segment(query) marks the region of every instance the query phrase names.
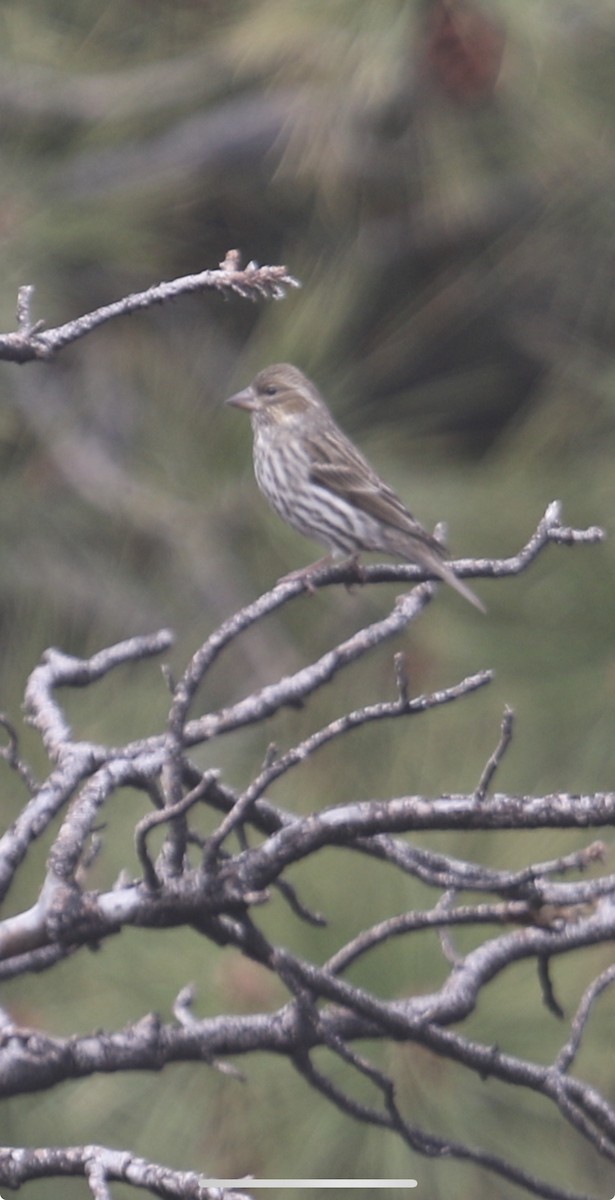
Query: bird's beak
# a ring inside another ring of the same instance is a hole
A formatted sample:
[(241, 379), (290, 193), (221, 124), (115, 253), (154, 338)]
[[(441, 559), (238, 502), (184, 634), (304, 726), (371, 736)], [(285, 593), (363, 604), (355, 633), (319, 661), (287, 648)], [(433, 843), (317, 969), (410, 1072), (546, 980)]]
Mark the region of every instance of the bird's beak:
[(226, 399), (225, 403), (228, 405), (251, 411), (258, 407), (258, 402), (252, 386), (248, 387)]

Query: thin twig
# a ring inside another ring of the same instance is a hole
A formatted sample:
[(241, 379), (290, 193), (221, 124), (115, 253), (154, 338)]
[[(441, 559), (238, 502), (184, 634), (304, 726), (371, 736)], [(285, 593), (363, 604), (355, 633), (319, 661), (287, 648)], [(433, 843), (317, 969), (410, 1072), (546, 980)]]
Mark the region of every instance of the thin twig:
[(615, 964), (607, 968), (595, 979), (591, 983), (585, 991), (571, 1024), (571, 1035), (569, 1039), (561, 1049), (555, 1060), (554, 1065), (556, 1070), (563, 1073), (569, 1070), (579, 1050), (581, 1043), (593, 1005), (604, 990), (615, 983)]
[(224, 819), (209, 841), (208, 858), (212, 857), (229, 834), (245, 817), (252, 806), (272, 783), (333, 739), (374, 721), (418, 714), (459, 699), (463, 696), (471, 693), (491, 682), (492, 672), (483, 671), (450, 687), (409, 700), (402, 697), (397, 700), (364, 707), (346, 714), (311, 735), (302, 742), (274, 760), (254, 779), (248, 788), (239, 798), (234, 808)]
[(22, 780), (31, 796), (37, 792), (39, 786), (38, 782), (28, 766), (19, 756), (19, 737), (14, 725), (6, 714), (0, 712), (0, 727), (4, 728), (8, 736), (8, 744), (4, 747), (0, 747), (0, 755)]
[(35, 1179), (82, 1177), (90, 1181), (94, 1178), (96, 1187), (101, 1188), (103, 1179), (108, 1182), (121, 1182), (147, 1191), (164, 1200), (255, 1200), (244, 1192), (219, 1187), (208, 1177), (189, 1171), (178, 1171), (138, 1157), (124, 1150), (114, 1150), (101, 1145), (0, 1148), (0, 1184), (5, 1187), (18, 1189), (25, 1183)]
[(175, 299), (180, 296), (212, 289), (250, 299), (262, 298), (279, 299), (283, 297), (287, 288), (301, 286), (284, 266), (260, 266), (251, 262), (241, 270), (237, 251), (230, 251), (218, 269), (206, 270), (152, 286), (142, 292), (131, 294), (49, 330), (44, 330), (39, 322), (33, 325), (30, 314), (32, 290), (30, 284), (20, 289), (18, 299), (18, 332), (0, 335), (0, 360), (24, 364), (34, 360), (49, 360), (67, 345), (87, 335), (109, 321)]
[(476, 802), (483, 802), (491, 783), (511, 741), (513, 732), (515, 714), (511, 708), (505, 706), (501, 727), (500, 739), (496, 748), (488, 760), (484, 768), (475, 793)]
[(212, 782), (219, 778), (219, 770), (210, 770), (204, 774), (199, 783), (177, 803), (148, 814), (140, 820), (135, 829), (135, 848), (143, 869), (145, 882), (148, 887), (155, 891), (161, 886), (161, 882), (150, 858), (147, 848), (147, 838), (151, 830), (172, 821), (188, 812), (194, 805), (204, 798)]
[(537, 961), (538, 974), (544, 1003), (548, 1010), (559, 1019), (563, 1019), (564, 1012), (556, 998), (550, 972), (550, 958), (545, 955), (539, 955)]

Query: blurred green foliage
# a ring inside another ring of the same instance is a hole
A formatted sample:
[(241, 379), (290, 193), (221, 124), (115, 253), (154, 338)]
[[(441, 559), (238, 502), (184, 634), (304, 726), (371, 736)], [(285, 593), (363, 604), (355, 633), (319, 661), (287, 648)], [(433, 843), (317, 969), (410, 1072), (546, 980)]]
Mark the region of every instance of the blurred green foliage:
[[(611, 526), (615, 491), (614, 192), (615, 10), (610, 0), (483, 2), (473, 34), (452, 52), (440, 36), (435, 0), (30, 0), (6, 0), (0, 11), (1, 77), (0, 253), (2, 327), (12, 329), (17, 286), (36, 284), (35, 314), (51, 326), (160, 279), (217, 265), (231, 247), (260, 262), (285, 263), (304, 285), (279, 305), (195, 296), (106, 327), (47, 364), (0, 371), (0, 706), (17, 720), (26, 676), (49, 643), (78, 654), (165, 623), (178, 630), (175, 670), (223, 617), (313, 553), (255, 498), (248, 425), (220, 402), (268, 361), (291, 359), (315, 377), (342, 421), (425, 523), (448, 517), (451, 545), (461, 554), (506, 555), (517, 551), (555, 496), (572, 524)], [(451, 709), (361, 732), (323, 751), (274, 794), (306, 809), (344, 799), (472, 789), (495, 742), (504, 703), (518, 711), (517, 735), (497, 781), (498, 790), (533, 793), (609, 789), (615, 769), (615, 637), (612, 546), (551, 552), (520, 579), (478, 585), (490, 611), (484, 620), (445, 592), (403, 644), (412, 692), (451, 682), (486, 665), (496, 668), (495, 685)], [(105, 1141), (160, 1160), (217, 1174), (415, 1176), (432, 1198), (493, 1196), (493, 1181), (457, 1164), (419, 1160), (392, 1140), (338, 1115), (277, 1061), (245, 1062), (246, 1087), (204, 1069), (177, 1067), (160, 1079), (107, 1077), (13, 1102), (3, 1110), (5, 1143)], [(284, 999), (261, 972), (187, 933), (135, 934), (41, 976), (6, 986), (4, 1002), (23, 1020), (65, 1033), (121, 1024), (155, 1007), (166, 1017), (178, 988), (193, 978), (202, 1013), (274, 1007)], [(383, 1051), (414, 1121), (511, 1155), (521, 1145), (528, 1168), (583, 1190), (615, 1189), (578, 1141), (560, 1138), (552, 1113), (408, 1046)], [(201, 703), (215, 707), (319, 653), (383, 610), (390, 592), (360, 590), (302, 598), (226, 654)], [(306, 900), (330, 917), (327, 931), (307, 930), (276, 905), (261, 920), (272, 933), (319, 960), (364, 923), (435, 897), (376, 866), (330, 854), (293, 872)], [(201, 755), (237, 787), (256, 769), (270, 740), (287, 747), (324, 720), (394, 691), (390, 646), (295, 712)], [(79, 730), (98, 741), (161, 729), (167, 694), (151, 663), (66, 702)], [(492, 986), (488, 1005), (472, 1018), (478, 1035), (539, 1059), (555, 1051), (561, 1031), (540, 1005), (537, 982), (520, 967)], [(562, 854), (587, 838), (540, 835), (433, 837), (427, 844), (502, 866)], [(382, 952), (377, 978), (386, 993), (433, 988), (443, 973), (437, 940), (428, 935)], [(143, 798), (128, 795), (121, 811), (108, 812), (100, 886), (133, 861), (132, 832)], [(583, 1067), (612, 1092), (608, 1010), (605, 996)], [(588, 957), (553, 970), (568, 1015), (581, 994)], [(9, 904), (31, 904), (42, 867), (41, 850)], [(4, 778), (6, 820), (19, 811), (20, 788)], [(24, 731), (24, 747), (42, 773), (45, 761), (32, 733)]]

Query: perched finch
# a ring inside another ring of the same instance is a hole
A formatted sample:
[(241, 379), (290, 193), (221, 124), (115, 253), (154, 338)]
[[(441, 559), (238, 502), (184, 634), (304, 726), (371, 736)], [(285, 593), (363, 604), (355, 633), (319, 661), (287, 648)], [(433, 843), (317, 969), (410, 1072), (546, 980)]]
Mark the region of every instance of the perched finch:
[(456, 575), (446, 560), (446, 547), (428, 534), (337, 425), (317, 388), (294, 365), (278, 364), (263, 369), (248, 387), (229, 398), (225, 403), (250, 411), (253, 434), (254, 471), (259, 488), (278, 514), (300, 533), (327, 546), (330, 554), (285, 578), (302, 578), (309, 584), (312, 573), (336, 556), (358, 557), (362, 551), (377, 551), (400, 557), (440, 577), (483, 612), (484, 605)]

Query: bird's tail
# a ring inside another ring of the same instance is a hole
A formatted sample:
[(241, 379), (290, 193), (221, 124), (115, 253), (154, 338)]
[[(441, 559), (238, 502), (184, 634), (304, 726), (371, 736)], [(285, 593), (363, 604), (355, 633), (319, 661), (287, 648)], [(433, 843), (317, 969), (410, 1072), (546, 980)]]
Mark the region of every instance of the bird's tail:
[(445, 582), (453, 588), (476, 608), (483, 613), (487, 611), (484, 604), (465, 582), (460, 579), (446, 561), (438, 560), (434, 554), (434, 560), (429, 564)]
[(477, 596), (456, 574), (444, 557), (446, 550), (434, 538), (428, 543), (416, 539), (413, 543), (412, 551), (407, 550), (404, 556), (438, 575), (445, 582), (454, 589), (476, 608), (483, 613), (487, 611), (485, 606)]

